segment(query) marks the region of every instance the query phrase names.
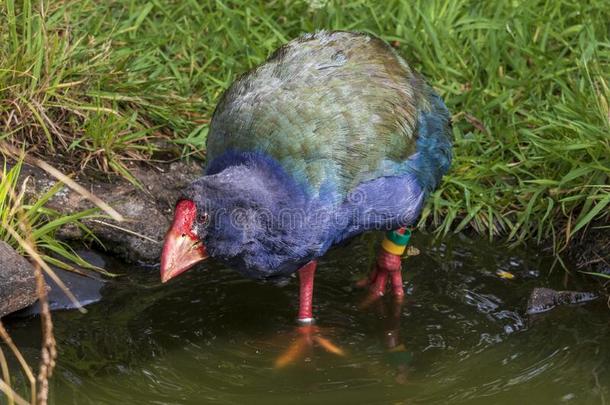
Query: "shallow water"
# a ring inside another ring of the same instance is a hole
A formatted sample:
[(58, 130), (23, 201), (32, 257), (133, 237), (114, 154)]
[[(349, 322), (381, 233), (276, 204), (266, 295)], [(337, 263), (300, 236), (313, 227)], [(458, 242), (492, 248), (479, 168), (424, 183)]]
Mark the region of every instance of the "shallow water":
[[(318, 267), (314, 303), (321, 332), (348, 353), (342, 358), (315, 347), (293, 365), (279, 370), (273, 364), (294, 339), (294, 320), (298, 299), (297, 279), (283, 288), (249, 281), (211, 261), (165, 285), (160, 285), (156, 268), (126, 268), (109, 262), (109, 270), (128, 274), (104, 286), (102, 301), (89, 307), (87, 315), (73, 311), (55, 312), (54, 321), (60, 353), (59, 362), (51, 386), (51, 404), (101, 404), (302, 403), (384, 403), (553, 404), (562, 403), (593, 404), (610, 402), (610, 311), (602, 300), (579, 306), (563, 307), (532, 317), (525, 314), (527, 298), (534, 287), (580, 289), (592, 287), (564, 283), (559, 269), (548, 276), (551, 261), (539, 256), (536, 251), (511, 250), (482, 241), (457, 236), (437, 245), (419, 233), (413, 240), (422, 253), (405, 261), (406, 302), (399, 308), (389, 298), (362, 310), (363, 292), (350, 287), (355, 279), (367, 273), (373, 253), (370, 234), (329, 253)], [(10, 321), (11, 333), (34, 362), (38, 343), (38, 319)], [(497, 270), (507, 270), (517, 276), (511, 281), (497, 277)]]

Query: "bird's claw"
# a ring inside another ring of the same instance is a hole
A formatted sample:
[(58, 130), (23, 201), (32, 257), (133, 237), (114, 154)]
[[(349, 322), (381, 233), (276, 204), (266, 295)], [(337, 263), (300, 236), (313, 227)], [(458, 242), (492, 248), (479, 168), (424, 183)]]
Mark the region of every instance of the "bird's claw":
[(377, 262), (373, 271), (368, 278), (360, 280), (356, 283), (357, 287), (365, 288), (368, 287), (369, 291), (367, 296), (361, 304), (361, 308), (366, 308), (385, 294), (387, 284), (389, 279), (395, 300), (399, 303), (403, 302), (404, 292), (402, 278), (400, 257), (383, 252), (378, 258)]
[(318, 345), (328, 352), (340, 356), (345, 356), (345, 351), (326, 338), (322, 336), (319, 328), (314, 325), (301, 325), (296, 330), (298, 335), (285, 352), (276, 359), (275, 364), (275, 368), (283, 368), (291, 364), (295, 363), (297, 359), (304, 356), (306, 351), (311, 350), (316, 343)]

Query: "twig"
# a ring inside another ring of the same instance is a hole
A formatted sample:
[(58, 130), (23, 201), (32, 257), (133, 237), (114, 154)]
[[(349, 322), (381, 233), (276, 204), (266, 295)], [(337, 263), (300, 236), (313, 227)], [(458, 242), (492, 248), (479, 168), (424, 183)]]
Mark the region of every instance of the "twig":
[[(37, 251), (35, 243), (32, 240), (31, 226), (22, 211), (20, 213), (21, 220), (19, 225), (26, 236), (26, 240), (22, 239), (16, 231), (10, 227), (7, 227), (7, 231), (13, 236), (34, 261), (34, 274), (36, 281), (36, 288), (40, 309), (42, 335), (41, 350), (41, 357), (37, 379), (38, 387), (36, 391), (36, 403), (39, 405), (44, 405), (48, 404), (49, 378), (51, 377), (56, 364), (57, 352), (55, 338), (53, 332), (53, 326), (51, 313), (48, 301), (47, 289), (47, 285), (43, 275), (42, 269), (63, 289), (66, 294), (77, 306), (82, 313), (84, 311), (74, 296), (65, 285), (42, 259)], [(11, 195), (13, 199), (15, 198), (13, 189)]]
[(134, 235), (146, 240), (150, 241), (154, 243), (160, 244), (161, 242), (131, 230), (126, 228), (99, 220), (93, 219), (89, 221), (93, 222), (106, 226), (120, 230), (126, 233)]
[[(0, 368), (2, 372), (2, 378), (5, 382), (9, 382), (9, 384), (11, 380), (10, 378), (10, 374), (7, 362), (2, 349), (0, 346)], [(14, 396), (12, 391), (7, 391), (5, 393), (7, 397), (9, 405), (14, 405)]]
[(2, 380), (0, 380), (0, 390), (8, 395), (10, 394), (18, 405), (30, 405), (27, 401), (17, 394), (7, 383)]
[(37, 290), (41, 312), (42, 339), (41, 358), (37, 380), (39, 387), (37, 393), (37, 401), (39, 405), (46, 405), (48, 401), (49, 379), (52, 375), (56, 362), (57, 354), (55, 337), (53, 333), (53, 326), (51, 314), (48, 302), (46, 283), (43, 276), (40, 265), (35, 265), (35, 271)]
[(10, 349), (22, 368), (30, 384), (32, 402), (33, 404), (36, 397), (36, 383), (34, 375), (31, 368), (29, 366), (21, 353), (4, 327), (4, 326), (0, 320), (0, 337)]
[(34, 158), (33, 160), (36, 164), (38, 166), (71, 188), (83, 197), (88, 199), (104, 211), (115, 220), (121, 223), (124, 219), (123, 216), (115, 210), (109, 205), (74, 181), (73, 180), (42, 160)]

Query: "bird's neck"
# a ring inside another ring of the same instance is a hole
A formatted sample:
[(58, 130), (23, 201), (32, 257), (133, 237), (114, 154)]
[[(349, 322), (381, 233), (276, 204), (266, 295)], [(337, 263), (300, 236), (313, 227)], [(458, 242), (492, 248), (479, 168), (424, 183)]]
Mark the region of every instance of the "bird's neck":
[(308, 200), (307, 187), (295, 177), (287, 173), (277, 161), (261, 153), (255, 152), (240, 152), (230, 151), (209, 162), (206, 171), (206, 177), (209, 181), (225, 191), (236, 193), (245, 200), (249, 198), (253, 203), (261, 199), (265, 206), (274, 202), (280, 205), (287, 204), (292, 207), (299, 207)]

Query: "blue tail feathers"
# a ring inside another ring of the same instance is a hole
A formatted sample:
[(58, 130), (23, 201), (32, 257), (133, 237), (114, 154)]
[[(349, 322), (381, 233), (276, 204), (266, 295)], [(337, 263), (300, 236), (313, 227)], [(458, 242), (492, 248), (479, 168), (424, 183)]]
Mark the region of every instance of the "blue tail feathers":
[(428, 194), (437, 188), (443, 175), (447, 172), (451, 164), (452, 156), (450, 114), (442, 99), (431, 90), (428, 96), (429, 107), (424, 109), (420, 109), (417, 120), (417, 130), (418, 134), (417, 147), (417, 156), (411, 160), (409, 166), (417, 178), (425, 193)]

